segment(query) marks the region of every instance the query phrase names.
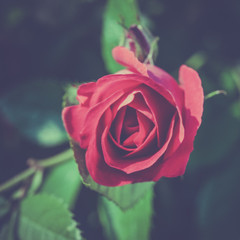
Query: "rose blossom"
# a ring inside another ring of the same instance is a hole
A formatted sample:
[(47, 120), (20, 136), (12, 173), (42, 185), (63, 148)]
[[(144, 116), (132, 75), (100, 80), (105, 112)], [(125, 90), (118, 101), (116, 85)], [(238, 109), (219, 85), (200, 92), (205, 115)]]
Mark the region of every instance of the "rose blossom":
[(153, 65), (140, 63), (132, 52), (123, 47), (115, 47), (113, 51), (113, 56), (116, 61), (127, 68), (115, 74), (107, 75), (94, 82), (83, 84), (79, 86), (77, 94), (78, 105), (70, 106), (63, 109), (62, 117), (66, 129), (71, 138), (79, 145), (81, 149), (86, 149), (85, 162), (88, 171), (94, 181), (102, 185), (111, 186), (118, 186), (132, 183), (148, 181), (156, 181), (163, 177), (176, 177), (184, 174), (189, 157), (193, 149), (194, 138), (201, 123), (204, 97), (200, 79), (196, 71), (184, 65), (179, 68), (179, 84), (165, 71)]

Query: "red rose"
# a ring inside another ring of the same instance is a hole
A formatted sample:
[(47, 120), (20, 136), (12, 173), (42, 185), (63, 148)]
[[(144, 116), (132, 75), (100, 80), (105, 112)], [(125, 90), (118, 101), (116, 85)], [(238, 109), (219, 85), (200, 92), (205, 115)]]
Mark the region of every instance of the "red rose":
[(200, 78), (194, 70), (184, 65), (180, 67), (179, 76), (180, 85), (165, 71), (155, 66), (139, 62), (132, 52), (123, 47), (117, 47), (112, 50), (115, 61), (128, 68), (115, 74), (104, 76), (97, 81), (80, 85), (77, 94), (78, 105), (64, 108), (62, 116), (65, 127), (70, 137), (78, 143), (82, 149), (86, 149), (85, 160), (87, 169), (94, 181), (102, 185), (111, 186), (118, 186), (132, 183), (148, 181), (156, 181), (163, 177), (176, 177), (184, 174), (189, 157), (193, 149), (193, 144), (196, 133), (201, 123), (204, 97)]

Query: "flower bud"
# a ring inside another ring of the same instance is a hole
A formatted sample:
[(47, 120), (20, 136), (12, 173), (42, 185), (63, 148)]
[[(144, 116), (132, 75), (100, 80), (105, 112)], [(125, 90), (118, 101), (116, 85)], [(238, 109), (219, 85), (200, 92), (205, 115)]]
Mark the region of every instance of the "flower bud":
[(133, 52), (140, 62), (149, 63), (153, 63), (157, 55), (158, 49), (157, 44), (158, 38), (157, 38), (153, 36), (152, 35), (149, 30), (140, 25), (133, 25), (128, 29), (127, 30), (126, 29), (124, 46), (128, 48)]

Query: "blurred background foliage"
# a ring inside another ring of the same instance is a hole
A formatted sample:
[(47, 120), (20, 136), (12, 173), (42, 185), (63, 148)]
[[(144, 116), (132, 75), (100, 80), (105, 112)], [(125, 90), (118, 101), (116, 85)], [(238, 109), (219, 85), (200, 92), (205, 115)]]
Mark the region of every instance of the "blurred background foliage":
[[(155, 36), (159, 36), (159, 54), (155, 64), (176, 76), (179, 66), (184, 63), (196, 69), (202, 78), (205, 94), (217, 89), (222, 89), (228, 92), (226, 96), (220, 95), (205, 101), (203, 122), (196, 139), (195, 146), (186, 173), (182, 178), (170, 179), (162, 179), (155, 185), (153, 222), (151, 230), (151, 239), (162, 239), (166, 240), (179, 239), (190, 240), (239, 239), (240, 231), (240, 116), (240, 1), (236, 0), (223, 1), (191, 0), (138, 0), (142, 20)], [(66, 1), (60, 0), (24, 1), (10, 0), (0, 2), (0, 77), (1, 81), (0, 94), (0, 183), (4, 182), (27, 167), (26, 161), (29, 157), (42, 158), (50, 156), (68, 148), (68, 140), (61, 121), (62, 96), (68, 83), (77, 83), (95, 80), (107, 73), (101, 53), (101, 39), (103, 16), (106, 1), (94, 0), (74, 0)], [(63, 199), (72, 210), (86, 239), (106, 239), (110, 234), (104, 232), (98, 213), (105, 210), (97, 208), (97, 194), (83, 186), (79, 192), (80, 185), (74, 162), (70, 162), (46, 171), (44, 175), (45, 182), (40, 187), (42, 192), (51, 193)], [(0, 200), (0, 226), (14, 218), (16, 214), (8, 215), (10, 207), (7, 200), (10, 194), (6, 193)], [(73, 186), (71, 191), (68, 184)]]

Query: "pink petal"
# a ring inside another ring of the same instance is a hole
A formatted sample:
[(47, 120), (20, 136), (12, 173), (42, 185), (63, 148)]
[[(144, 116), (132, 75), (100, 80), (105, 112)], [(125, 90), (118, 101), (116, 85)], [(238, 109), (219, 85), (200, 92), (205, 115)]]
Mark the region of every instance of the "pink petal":
[(122, 144), (123, 144), (123, 146), (131, 148), (132, 147), (136, 147), (136, 145), (134, 141), (137, 136), (138, 136), (138, 132), (135, 132), (126, 139), (124, 141)]
[(62, 112), (62, 117), (65, 128), (67, 132), (70, 136), (73, 139), (77, 142), (79, 143), (80, 139), (80, 132), (83, 126), (84, 119), (86, 114), (86, 108), (82, 108), (78, 105), (74, 105), (74, 106), (65, 107)]
[(90, 83), (85, 83), (80, 85), (77, 92), (77, 99), (81, 105), (85, 106), (89, 106), (91, 98), (96, 88), (96, 82), (88, 82)]
[(189, 112), (190, 110), (190, 115), (195, 117), (199, 123), (200, 126), (201, 122), (201, 119), (203, 111), (203, 109), (204, 95), (200, 77), (199, 76), (197, 72), (191, 68), (186, 66), (187, 65), (183, 65), (180, 67), (179, 74), (179, 80), (182, 88), (184, 92), (185, 103), (185, 107)]
[(125, 116), (125, 120), (124, 118), (123, 122), (122, 137), (125, 138), (129, 136), (139, 130), (138, 121), (137, 122), (137, 117), (135, 109), (128, 107), (127, 108)]
[(181, 130), (179, 117), (177, 115), (176, 121), (173, 132), (173, 135), (168, 147), (164, 156), (166, 157), (164, 158), (167, 158), (173, 154), (179, 147), (183, 141), (181, 138)]
[(175, 153), (170, 156), (168, 156), (160, 166), (160, 171), (156, 175), (154, 180), (158, 180), (161, 176), (170, 177), (174, 177), (179, 176), (184, 174), (189, 157), (193, 149), (194, 138), (201, 123), (201, 119), (203, 110), (204, 97), (203, 90), (201, 85), (201, 81), (196, 71), (188, 67), (183, 65), (181, 66), (179, 75), (181, 85), (184, 91), (185, 103), (185, 109), (183, 117), (184, 119), (185, 132), (185, 136), (184, 140), (180, 146)]
[(155, 166), (159, 171), (157, 172), (155, 178), (154, 176), (154, 181), (158, 180), (162, 177), (175, 177), (183, 175), (185, 171), (189, 158), (191, 151), (192, 153), (193, 147), (194, 137), (195, 137), (197, 130), (198, 123), (196, 119), (194, 118), (189, 118), (186, 122), (187, 125), (186, 136), (180, 146), (175, 152), (175, 153), (170, 156), (166, 158), (164, 158), (164, 161), (157, 166)]
[(151, 112), (153, 117), (153, 121), (157, 129), (158, 142), (158, 146), (159, 148), (164, 144), (166, 137), (166, 136), (170, 122), (175, 110), (173, 106), (168, 102), (157, 92), (146, 86), (142, 86), (138, 88), (140, 89), (139, 90)]
[[(127, 157), (125, 160), (123, 157), (120, 153), (117, 147), (114, 147), (114, 145), (110, 140), (108, 133), (109, 129), (107, 127), (104, 131), (101, 144), (104, 158), (105, 161), (110, 167), (118, 169), (128, 174), (143, 170), (150, 167), (155, 163), (157, 162), (159, 158), (163, 155), (166, 150), (172, 136), (173, 127), (175, 122), (175, 117), (174, 117), (171, 122), (168, 133), (166, 141), (162, 148), (158, 150), (155, 154), (144, 156), (141, 155), (141, 157), (129, 159), (131, 158)], [(145, 144), (150, 143), (152, 142), (150, 141)], [(146, 147), (142, 148), (146, 150)], [(153, 147), (151, 144), (151, 149)]]
[(110, 95), (120, 90), (124, 92), (131, 92), (131, 90), (136, 88), (139, 85), (142, 78), (138, 75), (134, 74), (126, 74), (128, 75), (120, 74), (114, 74), (112, 75), (107, 75), (97, 80), (96, 85), (96, 89), (93, 96), (92, 95), (91, 103), (92, 105), (97, 104), (102, 101), (104, 100)]
[[(159, 149), (157, 145), (157, 129), (155, 125), (152, 130), (149, 133), (144, 141), (138, 146), (130, 152), (125, 155), (124, 158), (126, 160), (129, 158), (134, 158), (140, 160), (142, 156), (149, 156), (155, 154)], [(136, 139), (135, 140), (136, 142)]]
[(141, 63), (135, 56), (133, 52), (132, 52), (126, 48), (121, 46), (116, 46), (112, 51), (113, 58), (120, 64), (126, 67), (131, 71), (138, 73), (144, 76), (148, 76), (147, 71), (145, 64)]
[(88, 149), (85, 156), (86, 164), (86, 166), (91, 176), (96, 183), (107, 186), (119, 186), (131, 183), (132, 181), (128, 176), (121, 171), (112, 168), (107, 165), (104, 161), (103, 157), (101, 153), (100, 154), (101, 150), (98, 149), (96, 141), (98, 141), (98, 139), (91, 139), (91, 143), (90, 141), (91, 148)]
[(148, 118), (144, 115), (137, 111), (137, 116), (139, 124), (139, 130), (138, 134), (134, 140), (135, 144), (138, 146), (140, 146), (145, 140), (153, 128), (154, 126), (153, 122)]
[(98, 102), (103, 100), (110, 95), (120, 89), (124, 92), (126, 93), (130, 93), (136, 89), (140, 84), (146, 85), (158, 92), (161, 96), (162, 96), (171, 104), (175, 106), (176, 106), (175, 100), (174, 99), (172, 95), (164, 86), (159, 84), (155, 81), (150, 78), (139, 75), (133, 74), (126, 74), (128, 75), (121, 74), (117, 74), (119, 75), (113, 74), (115, 75), (108, 75), (101, 78), (97, 81), (97, 89), (94, 94), (92, 98), (92, 103), (98, 103)]
[(165, 88), (170, 94), (174, 100), (175, 105), (180, 119), (179, 126), (179, 133), (178, 138), (179, 136), (179, 141), (182, 142), (184, 137), (184, 129), (182, 116), (184, 99), (183, 91), (172, 76), (163, 70), (155, 66), (151, 65), (147, 65), (148, 71), (149, 76), (156, 82)]
[(126, 110), (126, 106), (124, 107), (122, 107), (118, 112), (111, 126), (111, 131), (112, 135), (117, 142), (120, 143), (120, 139), (122, 130), (123, 122), (125, 116)]
[(138, 182), (148, 181), (152, 181), (153, 179), (153, 174), (155, 171), (155, 166), (156, 164), (149, 168), (143, 171), (134, 172), (130, 174), (128, 174), (118, 169), (112, 167), (106, 164), (103, 155), (101, 154), (101, 150), (97, 145), (97, 141), (99, 141), (99, 139), (91, 139), (90, 144), (91, 148), (88, 149), (86, 153), (85, 158), (86, 164), (88, 171), (95, 182), (102, 185), (109, 186), (121, 186), (127, 184)]
[[(95, 137), (99, 123), (100, 120), (106, 110), (124, 94), (121, 90), (120, 90), (111, 95), (103, 101), (102, 101), (90, 108), (86, 115), (84, 123), (80, 133), (80, 144), (81, 148), (85, 149), (89, 146), (89, 142), (91, 138), (95, 138)], [(106, 119), (107, 122), (112, 121), (112, 119)]]
[(133, 72), (127, 69), (123, 69), (118, 71), (114, 74), (135, 74)]
[(145, 101), (142, 95), (140, 90), (138, 88), (134, 93), (135, 95), (134, 100), (130, 103), (129, 104), (130, 107), (134, 108), (137, 112), (141, 113), (145, 116), (152, 121), (154, 120), (152, 114), (152, 113)]
[(117, 148), (120, 148), (118, 149), (124, 153), (121, 155), (124, 155), (134, 150), (135, 148), (136, 147), (132, 148), (123, 146), (123, 145), (115, 140), (111, 134), (110, 132), (109, 137), (111, 142), (112, 141), (115, 146), (117, 146)]

